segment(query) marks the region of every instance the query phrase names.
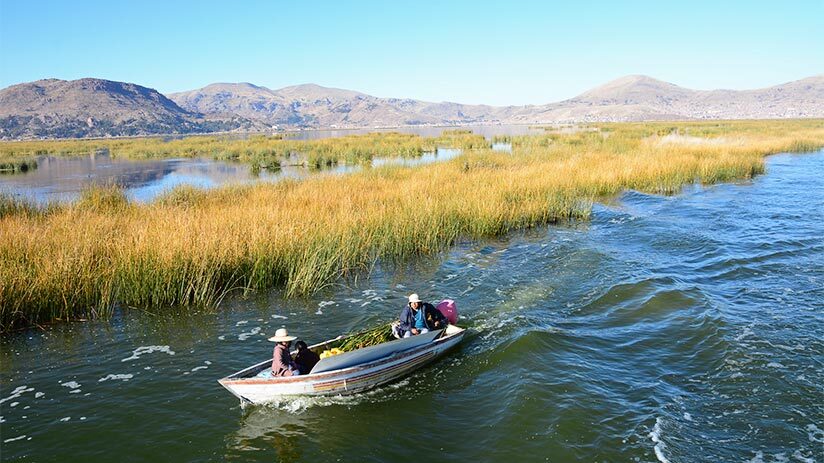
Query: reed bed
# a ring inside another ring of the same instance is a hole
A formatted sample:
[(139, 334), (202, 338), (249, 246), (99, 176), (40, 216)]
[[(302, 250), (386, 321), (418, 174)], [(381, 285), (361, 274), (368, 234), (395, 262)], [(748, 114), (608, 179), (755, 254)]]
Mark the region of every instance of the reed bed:
[[(824, 145), (824, 121), (718, 123), (714, 124), (610, 124), (597, 131), (512, 137), (513, 153), (496, 152), (483, 145), (446, 162), (414, 167), (385, 166), (342, 176), (319, 176), (301, 180), (203, 191), (191, 188), (177, 189), (148, 205), (131, 204), (116, 187), (92, 188), (77, 203), (41, 209), (0, 197), (0, 326), (3, 330), (45, 322), (107, 315), (115, 306), (144, 308), (215, 305), (230, 291), (245, 292), (281, 286), (292, 296), (309, 294), (344, 277), (370, 270), (376, 262), (399, 262), (417, 255), (441, 252), (458, 240), (472, 240), (558, 221), (589, 218), (592, 202), (628, 189), (667, 194), (693, 182), (709, 183), (750, 177), (764, 171), (764, 156), (775, 152), (818, 149)], [(672, 139), (672, 126), (679, 138)]]
[(166, 139), (158, 137), (118, 139), (0, 142), (0, 159), (17, 159), (40, 155), (67, 156), (77, 156), (106, 151), (114, 158), (143, 159), (158, 158), (184, 158), (205, 157), (219, 160), (245, 162), (256, 168), (275, 168), (287, 162), (297, 162), (313, 168), (318, 168), (339, 164), (358, 164), (367, 162), (376, 157), (417, 157), (441, 147), (471, 149), (486, 147), (488, 143), (483, 137), (467, 131), (444, 131), (440, 137), (429, 138), (393, 132), (365, 134), (315, 140), (293, 140), (281, 135), (268, 136), (258, 135), (246, 138), (205, 136), (194, 136), (177, 139)]
[(25, 173), (31, 170), (37, 169), (38, 165), (37, 160), (31, 157), (12, 157), (8, 158), (0, 158), (0, 175), (5, 174)]

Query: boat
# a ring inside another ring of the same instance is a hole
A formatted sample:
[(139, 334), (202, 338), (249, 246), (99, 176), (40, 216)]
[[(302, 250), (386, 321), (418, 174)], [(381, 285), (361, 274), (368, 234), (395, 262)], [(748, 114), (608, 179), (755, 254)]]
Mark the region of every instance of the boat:
[[(441, 357), (462, 340), (466, 330), (455, 325), (448, 325), (445, 329), (435, 330), (425, 334), (399, 339), (321, 359), (309, 374), (289, 377), (260, 377), (261, 373), (271, 369), (271, 358), (218, 380), (221, 385), (241, 400), (242, 407), (248, 404), (261, 404), (276, 401), (287, 397), (302, 396), (346, 395), (362, 392), (397, 379)], [(341, 336), (309, 347), (317, 353), (343, 342), (347, 336)]]

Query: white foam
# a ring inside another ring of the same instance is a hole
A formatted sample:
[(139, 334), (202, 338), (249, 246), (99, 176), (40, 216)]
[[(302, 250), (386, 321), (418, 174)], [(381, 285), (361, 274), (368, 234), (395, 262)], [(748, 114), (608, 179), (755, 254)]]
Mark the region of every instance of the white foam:
[(27, 437), (26, 435), (23, 435), (13, 438), (6, 439), (2, 442), (4, 443), (8, 443), (16, 441), (21, 440)]
[(224, 341), (225, 339), (225, 335), (222, 335), (218, 337), (219, 340)]
[(745, 327), (744, 331), (742, 333), (735, 337), (735, 341), (740, 341), (749, 336), (751, 336), (755, 334), (750, 327)]
[(767, 364), (767, 367), (776, 368), (784, 368), (786, 367), (782, 364), (778, 362), (771, 362)]
[(74, 394), (82, 392), (80, 389), (74, 389), (70, 391), (69, 394)]
[(808, 433), (809, 440), (813, 442), (824, 443), (824, 430), (820, 429), (814, 424), (810, 424), (805, 427)]
[(19, 403), (19, 402), (12, 402), (10, 405), (11, 408), (15, 407), (20, 404)]
[[(316, 312), (314, 313), (317, 315), (323, 315), (323, 311), (322, 310), (323, 308), (328, 306), (338, 304), (334, 301), (322, 301), (318, 303), (318, 308)], [(352, 303), (361, 301), (361, 299), (347, 299), (348, 302), (352, 302)]]
[(62, 418), (58, 421), (63, 422), (67, 422), (72, 418), (69, 416), (67, 417)]
[(745, 463), (764, 463), (763, 456), (763, 452), (761, 451), (757, 451), (755, 456), (750, 460)]
[(157, 345), (152, 346), (142, 346), (135, 349), (130, 357), (125, 358), (120, 361), (124, 362), (139, 359), (141, 355), (147, 354), (155, 352), (162, 352), (166, 353), (170, 355), (175, 355), (175, 352), (170, 349), (170, 346), (167, 345), (163, 346)]
[(684, 419), (688, 421), (693, 421), (690, 413), (684, 413)]
[(238, 337), (238, 340), (242, 341), (246, 341), (248, 338), (256, 335), (260, 333), (261, 329), (260, 327), (254, 327), (248, 332), (241, 333)]
[(211, 365), (212, 363), (213, 362), (207, 360), (203, 362), (207, 365)]
[(108, 374), (108, 375), (104, 377), (99, 379), (98, 382), (102, 382), (110, 380), (117, 380), (128, 381), (128, 380), (133, 378), (134, 374)]
[(288, 319), (288, 317), (283, 315), (275, 314), (271, 316), (271, 318), (276, 319)]
[(816, 463), (816, 462), (815, 458), (806, 456), (801, 453), (801, 450), (797, 450), (793, 453), (793, 457), (802, 462), (803, 463)]
[(192, 369), (191, 368), (191, 372), (194, 372), (199, 370), (206, 369), (209, 367), (207, 366), (199, 366)]
[(11, 395), (6, 398), (0, 399), (0, 404), (7, 401), (12, 400), (19, 397), (24, 393), (34, 391), (34, 388), (30, 388), (25, 385), (23, 385), (16, 388), (12, 391)]
[(247, 324), (249, 322), (246, 320), (242, 320), (244, 321), (238, 321), (236, 324), (236, 326), (239, 326)]
[(77, 381), (69, 381), (71, 382), (62, 383), (61, 386), (66, 387), (68, 387), (72, 389), (77, 389), (81, 387), (81, 384), (76, 382)]
[(45, 393), (41, 392), (36, 392), (35, 394), (35, 398), (37, 399), (42, 397), (45, 396)]
[(652, 430), (648, 435), (651, 439), (655, 445), (653, 449), (656, 456), (658, 460), (662, 463), (670, 463), (670, 461), (664, 456), (663, 452), (666, 448), (666, 444), (661, 440), (661, 417), (657, 418), (654, 426)]

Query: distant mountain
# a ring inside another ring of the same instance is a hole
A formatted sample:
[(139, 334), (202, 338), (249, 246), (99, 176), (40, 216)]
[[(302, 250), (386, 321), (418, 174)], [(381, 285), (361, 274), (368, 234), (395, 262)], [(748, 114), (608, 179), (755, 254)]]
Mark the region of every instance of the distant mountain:
[(300, 125), (303, 121), (301, 115), (291, 107), (291, 103), (284, 98), (267, 88), (247, 83), (216, 83), (197, 90), (169, 94), (169, 98), (182, 108), (192, 112), (206, 114), (236, 114), (240, 116), (262, 121), (269, 124)]
[(341, 128), (512, 123), (553, 123), (701, 119), (824, 118), (824, 74), (767, 88), (752, 90), (692, 90), (645, 76), (626, 76), (561, 102), (539, 105), (498, 107), (445, 102), (435, 103), (411, 99), (381, 98), (354, 91), (305, 84), (274, 90), (248, 83), (217, 83), (195, 90), (170, 94), (167, 98), (153, 90), (133, 84), (94, 79), (67, 81), (51, 79), (16, 85), (0, 90), (0, 138), (109, 136), (209, 132), (223, 130), (260, 130), (270, 128)]
[(433, 103), (410, 99), (380, 98), (353, 91), (330, 88), (309, 84), (273, 90), (248, 84), (214, 84), (198, 90), (171, 94), (170, 98), (185, 109), (206, 114), (233, 113), (273, 125), (290, 127), (368, 127), (434, 124), (535, 123), (695, 119), (740, 119), (824, 117), (824, 76), (817, 76), (764, 89), (740, 91), (728, 90), (701, 91), (688, 89), (646, 76), (633, 75), (620, 78), (568, 100), (542, 105), (495, 107), (444, 102)]
[(499, 120), (502, 108), (479, 105), (466, 105), (455, 103), (430, 103), (412, 99), (380, 98), (353, 91), (324, 87), (313, 84), (298, 85), (275, 90), (246, 83), (229, 84), (219, 83), (195, 90), (170, 94), (169, 98), (187, 110), (207, 114), (232, 113), (278, 126), (311, 127), (370, 127), (433, 124), (461, 124), (495, 122)]
[(50, 79), (16, 85), (0, 90), (0, 138), (50, 138), (112, 136), (185, 133), (235, 129), (253, 124), (236, 116), (227, 118), (207, 117), (184, 110), (157, 91), (135, 84), (88, 78), (70, 81)]
[(690, 119), (748, 119), (824, 117), (824, 74), (763, 89), (738, 91), (734, 90), (717, 90), (705, 91), (688, 89), (646, 76), (626, 76), (586, 92), (572, 99), (532, 108), (515, 116), (513, 121), (535, 122), (628, 121)]

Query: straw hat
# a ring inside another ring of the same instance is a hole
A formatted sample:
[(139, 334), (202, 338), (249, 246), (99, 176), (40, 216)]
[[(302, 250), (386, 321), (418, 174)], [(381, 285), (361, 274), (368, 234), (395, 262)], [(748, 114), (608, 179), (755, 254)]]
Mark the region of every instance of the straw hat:
[(408, 298), (409, 303), (417, 303), (421, 302), (418, 295), (419, 294), (413, 293)]
[(275, 335), (267, 340), (274, 342), (286, 342), (295, 340), (297, 338), (294, 336), (289, 336), (286, 328), (281, 328), (276, 331)]

